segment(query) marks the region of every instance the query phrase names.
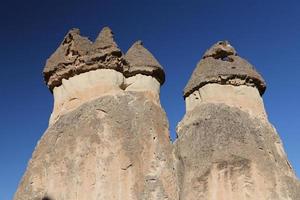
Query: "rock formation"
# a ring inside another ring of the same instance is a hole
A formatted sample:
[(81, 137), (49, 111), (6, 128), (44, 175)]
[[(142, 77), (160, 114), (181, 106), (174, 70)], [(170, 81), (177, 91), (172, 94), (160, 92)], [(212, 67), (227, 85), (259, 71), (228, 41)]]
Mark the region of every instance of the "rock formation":
[(295, 200), (300, 199), (300, 185), (288, 161), (278, 134), (268, 121), (261, 96), (266, 88), (265, 82), (250, 63), (238, 56), (235, 49), (226, 41), (218, 42), (206, 52), (193, 73), (184, 91), (186, 106), (186, 114), (178, 126), (178, 137), (173, 146), (170, 141), (168, 120), (159, 100), (160, 86), (165, 82), (165, 74), (163, 68), (150, 52), (144, 47), (141, 41), (135, 42), (124, 56), (114, 40), (112, 31), (106, 26), (94, 42), (80, 35), (78, 28), (69, 31), (58, 48), (47, 61), (43, 72), (45, 82), (54, 96), (54, 105), (48, 128), (38, 143), (15, 195), (13, 200), (199, 200)]
[(226, 41), (221, 41), (214, 45), (208, 50), (198, 64), (184, 90), (184, 96), (186, 104), (186, 114), (177, 127), (178, 135), (175, 145), (179, 192), (179, 199), (184, 200), (198, 199), (213, 200), (239, 200), (243, 199), (256, 200), (292, 200), (300, 199), (300, 185), (288, 160), (277, 132), (268, 121), (261, 96), (264, 92), (266, 87), (265, 82), (250, 63), (238, 56), (234, 48)]
[(170, 140), (166, 115), (159, 102), (160, 85), (164, 82), (164, 73), (162, 68), (152, 55), (138, 42), (133, 45), (124, 57), (113, 39), (113, 35), (110, 29), (106, 27), (102, 30), (94, 43), (81, 36), (78, 29), (71, 30), (58, 48), (48, 60), (44, 69), (44, 75), (45, 81), (54, 96), (54, 108), (50, 120), (48, 128), (39, 142), (30, 161), (14, 198), (16, 200), (40, 200), (44, 199), (59, 200), (98, 200), (102, 199), (109, 200), (120, 199), (124, 200), (161, 199), (177, 200), (177, 188), (176, 179), (173, 163), (172, 148)]

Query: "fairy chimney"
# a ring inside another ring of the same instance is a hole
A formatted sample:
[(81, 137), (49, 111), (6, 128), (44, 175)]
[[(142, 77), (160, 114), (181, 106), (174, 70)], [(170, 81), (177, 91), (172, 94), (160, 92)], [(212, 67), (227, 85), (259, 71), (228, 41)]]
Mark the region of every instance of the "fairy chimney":
[(192, 200), (196, 199), (211, 200), (256, 200), (261, 199), (284, 200), (300, 200), (300, 185), (288, 160), (277, 132), (268, 120), (262, 97), (266, 88), (265, 82), (261, 76), (249, 62), (239, 56), (234, 48), (226, 41), (220, 41), (207, 50), (198, 64), (184, 90), (184, 97), (186, 105), (186, 113), (177, 128), (178, 137), (172, 146), (170, 141), (168, 120), (159, 100), (160, 86), (165, 82), (165, 74), (163, 68), (150, 52), (137, 40), (124, 56), (114, 40), (113, 34), (110, 28), (104, 27), (94, 43), (80, 35), (78, 28), (69, 31), (58, 48), (47, 61), (43, 72), (45, 83), (54, 96), (54, 106), (49, 122), (49, 126), (38, 143), (13, 199), (16, 200), (132, 200)]
[(261, 96), (266, 88), (265, 82), (261, 76), (249, 62), (237, 55), (236, 50), (226, 41), (220, 41), (207, 50), (194, 71), (184, 90), (184, 96), (186, 104), (186, 114), (177, 127), (178, 137), (175, 146), (177, 168), (180, 192), (180, 199), (184, 200), (197, 199), (207, 199), (211, 200), (224, 199), (232, 200), (249, 199), (270, 199), (274, 200), (291, 199), (299, 199), (299, 184), (285, 153), (280, 139), (275, 129), (268, 121)]
[[(158, 63), (147, 51), (139, 46), (130, 48), (125, 59), (113, 38), (112, 31), (106, 26), (101, 32), (94, 43), (81, 36), (78, 29), (71, 30), (56, 51), (47, 61), (44, 71), (45, 82), (54, 95), (54, 107), (48, 128), (37, 145), (16, 193), (14, 200), (41, 200), (45, 199), (58, 200), (72, 200), (76, 199), (85, 200), (130, 200), (153, 199), (176, 200), (178, 195), (175, 183), (176, 179), (175, 169), (173, 163), (172, 147), (169, 137), (168, 121), (166, 115), (159, 102), (159, 88), (164, 78), (162, 69)], [(157, 95), (158, 100), (153, 98), (153, 94)]]
[(159, 100), (160, 86), (164, 83), (165, 79), (165, 74), (163, 68), (155, 58), (143, 45), (142, 41), (136, 41), (130, 48), (125, 55), (125, 58), (128, 64), (124, 69), (124, 74), (126, 78), (125, 84), (126, 86), (126, 91), (146, 91), (151, 92), (154, 99)]

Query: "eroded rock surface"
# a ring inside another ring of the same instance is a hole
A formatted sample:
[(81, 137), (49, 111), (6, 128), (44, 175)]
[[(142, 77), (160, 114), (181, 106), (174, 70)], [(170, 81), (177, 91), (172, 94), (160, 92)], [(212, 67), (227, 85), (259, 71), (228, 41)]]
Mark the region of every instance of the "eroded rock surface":
[(226, 85), (246, 85), (256, 87), (259, 91), (262, 96), (266, 88), (266, 85), (264, 80), (261, 76), (250, 63), (246, 60), (237, 55), (237, 54), (233, 47), (227, 42), (218, 42), (218, 43), (209, 48), (197, 65), (188, 83), (184, 89), (184, 97), (186, 97), (206, 84), (215, 83)]
[(151, 101), (141, 92), (125, 92), (115, 95), (110, 95), (102, 97), (84, 104), (75, 110), (61, 116), (59, 120), (51, 126), (47, 130), (37, 146), (23, 179), (15, 196), (15, 200), (41, 199), (46, 196), (54, 200), (71, 200), (78, 199), (82, 200), (117, 199), (139, 200), (144, 199), (177, 199), (177, 194), (175, 182), (175, 173), (172, 160), (171, 145), (168, 130), (168, 123), (166, 116), (161, 107)]
[[(49, 127), (39, 142), (35, 150), (20, 184), (14, 198), (16, 200), (47, 200), (94, 200), (147, 200), (151, 199), (160, 200), (178, 200), (178, 193), (175, 170), (167, 118), (160, 104), (159, 98), (160, 86), (164, 77), (163, 69), (150, 52), (143, 47), (142, 52), (148, 53), (136, 53), (134, 59), (129, 59), (132, 65), (128, 64), (113, 38), (112, 31), (108, 28), (104, 28), (94, 43), (79, 35), (79, 30), (73, 30), (69, 32), (56, 52), (48, 59), (44, 71), (44, 77), (47, 84), (54, 96), (54, 107), (49, 122)], [(126, 70), (135, 68), (132, 73), (124, 75)], [(155, 66), (148, 65), (150, 60), (155, 60)], [(160, 76), (156, 76), (156, 72), (159, 65)], [(149, 70), (144, 73), (145, 69)]]
[(102, 29), (102, 30), (94, 43), (93, 43), (87, 38), (80, 35), (79, 29), (72, 29), (68, 32), (63, 41), (58, 48), (50, 57), (47, 61), (43, 72), (45, 81), (47, 85), (51, 91), (56, 87), (61, 85), (63, 79), (68, 79), (76, 75), (93, 70), (102, 69), (113, 69), (117, 71), (123, 71), (123, 66), (126, 65), (126, 61), (122, 58), (122, 53), (115, 42), (114, 43), (113, 34), (110, 28), (106, 27)]
[(137, 74), (149, 75), (154, 77), (155, 78), (162, 84), (164, 83), (165, 79), (165, 75), (162, 67), (152, 54), (145, 48), (144, 47), (142, 41), (136, 41), (130, 48), (127, 52), (125, 56), (125, 58), (128, 62), (129, 63), (128, 67), (125, 67), (124, 71), (124, 75), (127, 77), (133, 76)]
[(224, 85), (213, 83), (211, 84), (207, 84), (197, 90), (195, 90), (192, 94), (185, 98), (186, 106), (186, 111), (188, 112), (193, 111), (194, 108), (201, 104), (206, 103), (225, 104), (232, 107), (236, 107), (248, 113), (253, 117), (260, 118), (263, 120), (267, 120), (267, 115), (265, 110), (263, 101), (258, 91), (255, 87), (250, 87), (246, 85), (235, 86), (233, 85)]
[(57, 121), (61, 115), (63, 115), (68, 112), (75, 109), (84, 103), (97, 98), (110, 94), (115, 94), (121, 92), (124, 84), (124, 78), (123, 74), (117, 71), (110, 69), (98, 69), (87, 72), (71, 77), (67, 80), (63, 79), (61, 85), (53, 89), (54, 103), (54, 107), (49, 122), (50, 125)]
[(261, 96), (265, 89), (265, 84), (263, 79), (247, 61), (237, 55), (236, 50), (225, 40), (214, 45), (206, 52), (194, 71), (184, 91), (184, 96), (186, 104), (186, 113), (177, 128), (178, 137), (175, 143), (176, 167), (178, 176), (179, 200), (201, 199), (206, 200), (254, 200), (258, 199), (267, 200), (293, 200), (300, 199), (300, 185), (288, 160), (279, 137), (276, 131), (269, 122), (266, 114)]
[(239, 109), (222, 104), (204, 103), (187, 114), (178, 126), (178, 132), (179, 136), (176, 142), (177, 168), (179, 176), (180, 199), (187, 200), (193, 199), (214, 200), (224, 199), (231, 200), (250, 199), (248, 200), (261, 199), (272, 200), (299, 199), (299, 184), (289, 163), (276, 130), (268, 123), (258, 118), (253, 118), (247, 113)]
[(159, 99), (160, 87), (164, 82), (165, 74), (161, 65), (140, 41), (134, 43), (124, 57), (114, 40), (112, 31), (106, 26), (100, 33), (95, 42), (81, 36), (78, 29), (72, 29), (55, 52), (47, 61), (44, 71), (45, 82), (54, 95), (54, 105), (48, 128), (38, 143), (15, 195), (14, 200), (228, 200), (300, 200), (300, 185), (288, 160), (277, 132), (269, 122), (261, 96), (265, 92), (266, 85), (260, 74), (244, 59), (238, 56), (236, 50), (226, 41), (219, 42), (206, 51), (191, 77), (184, 91), (184, 96), (187, 112), (177, 127), (178, 137), (174, 145), (170, 143), (168, 121)]

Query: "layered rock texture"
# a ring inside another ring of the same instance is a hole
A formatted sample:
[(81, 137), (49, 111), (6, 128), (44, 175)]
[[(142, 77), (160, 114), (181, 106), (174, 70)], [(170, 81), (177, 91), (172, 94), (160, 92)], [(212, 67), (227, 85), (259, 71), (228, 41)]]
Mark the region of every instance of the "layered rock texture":
[(179, 200), (194, 200), (198, 199), (213, 200), (292, 200), (300, 199), (300, 185), (288, 160), (277, 132), (268, 121), (261, 96), (264, 92), (266, 87), (265, 82), (250, 63), (238, 56), (234, 48), (226, 41), (221, 41), (214, 45), (206, 52), (194, 71), (184, 91), (186, 106), (186, 114), (177, 127), (178, 137), (175, 143), (175, 149), (179, 191)]
[(184, 91), (186, 106), (186, 114), (178, 126), (178, 137), (174, 145), (170, 143), (168, 120), (159, 100), (160, 86), (165, 82), (165, 74), (163, 68), (150, 52), (144, 47), (141, 41), (135, 42), (124, 56), (114, 40), (112, 31), (106, 26), (94, 42), (80, 35), (78, 28), (69, 31), (58, 48), (47, 61), (43, 72), (46, 85), (54, 95), (54, 105), (48, 128), (38, 143), (15, 195), (14, 200), (199, 200), (247, 200), (295, 200), (300, 199), (300, 185), (288, 161), (277, 132), (268, 121), (261, 96), (266, 88), (265, 81), (247, 61), (237, 55), (236, 50), (226, 41), (217, 43), (205, 53), (194, 72)]

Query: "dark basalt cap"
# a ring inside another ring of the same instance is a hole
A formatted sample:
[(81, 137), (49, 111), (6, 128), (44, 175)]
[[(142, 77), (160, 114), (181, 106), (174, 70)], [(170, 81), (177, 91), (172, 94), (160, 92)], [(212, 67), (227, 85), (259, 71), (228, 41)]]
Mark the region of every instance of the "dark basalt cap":
[(128, 63), (128, 65), (124, 70), (124, 75), (127, 77), (133, 76), (137, 74), (149, 75), (155, 78), (159, 81), (161, 85), (164, 83), (165, 79), (165, 74), (163, 68), (155, 58), (143, 45), (142, 41), (136, 41), (130, 48), (125, 55), (125, 59)]
[(102, 29), (102, 30), (94, 43), (93, 43), (87, 38), (80, 35), (79, 29), (72, 29), (68, 32), (63, 41), (58, 48), (50, 57), (47, 61), (43, 71), (44, 79), (48, 87), (52, 91), (54, 87), (62, 85), (62, 79), (68, 79), (76, 75), (93, 70), (104, 68), (113, 69), (119, 71), (123, 71), (123, 65), (125, 61), (122, 57), (122, 53), (113, 39), (113, 34), (111, 30), (107, 27)]
[(220, 41), (207, 50), (198, 64), (186, 86), (184, 90), (184, 97), (186, 97), (203, 86), (210, 83), (215, 83), (233, 85), (247, 85), (256, 87), (259, 91), (262, 96), (266, 88), (266, 83), (262, 77), (255, 69), (251, 64), (244, 59), (238, 56), (234, 48), (230, 45), (228, 41)]

